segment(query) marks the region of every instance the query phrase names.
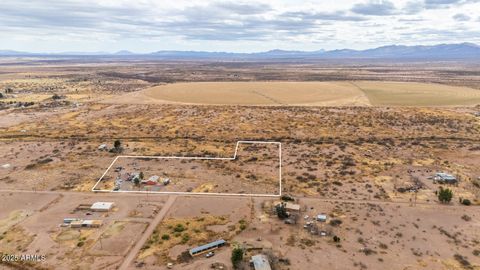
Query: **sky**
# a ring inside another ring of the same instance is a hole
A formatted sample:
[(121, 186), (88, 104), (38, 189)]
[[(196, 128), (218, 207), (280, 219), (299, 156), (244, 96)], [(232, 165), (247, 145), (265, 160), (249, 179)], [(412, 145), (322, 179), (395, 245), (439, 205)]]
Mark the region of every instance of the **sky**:
[(0, 0), (0, 50), (11, 50), (35, 52), (71, 52), (75, 51), (90, 52), (113, 52), (121, 50), (143, 53), (165, 50), (225, 51), (230, 52), (255, 52), (276, 49), (310, 51), (324, 49), (328, 50), (345, 48), (363, 49), (395, 44), (408, 45), (425, 45), (468, 42), (480, 44), (480, 0), (372, 0), (350, 1), (343, 0), (309, 1), (284, 0), (252, 1), (141, 0)]

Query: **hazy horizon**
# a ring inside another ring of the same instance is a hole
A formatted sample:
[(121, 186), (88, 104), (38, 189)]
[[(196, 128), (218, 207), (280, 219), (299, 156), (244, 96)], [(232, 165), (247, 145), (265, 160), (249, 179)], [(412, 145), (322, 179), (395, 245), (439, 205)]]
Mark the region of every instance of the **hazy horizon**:
[[(194, 52), (219, 53), (245, 54), (251, 54), (268, 52), (273, 51), (286, 51), (311, 52), (315, 52), (326, 51), (324, 52), (339, 50), (354, 50), (356, 49), (346, 48), (335, 48), (330, 50), (326, 50), (322, 48), (320, 48), (313, 50), (304, 50), (306, 51), (298, 50), (285, 50), (277, 48), (272, 48), (268, 50), (256, 51), (246, 52), (248, 51), (230, 51), (196, 50), (160, 50), (145, 52), (139, 52), (123, 49), (116, 51), (54, 51), (50, 52), (36, 51), (19, 51), (14, 49), (4, 48), (0, 48), (0, 51), (9, 51), (22, 52), (34, 54), (56, 54), (79, 53), (83, 53), (87, 54), (90, 53), (94, 54), (99, 53), (113, 54), (123, 52), (128, 52), (134, 54), (150, 54), (163, 51)], [(433, 44), (416, 44), (412, 45), (398, 44), (387, 44), (377, 47), (365, 48), (364, 50), (374, 49), (387, 46), (428, 46), (445, 45), (449, 45), (472, 44), (476, 46), (480, 46), (478, 44), (470, 42), (465, 42), (461, 43), (455, 43)]]

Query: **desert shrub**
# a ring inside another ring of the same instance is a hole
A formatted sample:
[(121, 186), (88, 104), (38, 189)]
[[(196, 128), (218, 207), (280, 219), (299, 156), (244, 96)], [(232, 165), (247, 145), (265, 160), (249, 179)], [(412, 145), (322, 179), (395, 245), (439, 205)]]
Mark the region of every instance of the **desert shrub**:
[(294, 201), (294, 198), (292, 196), (288, 195), (282, 195), (281, 198), (282, 201)]
[(454, 256), (455, 260), (461, 264), (465, 269), (473, 269), (471, 264), (467, 259), (467, 258), (459, 254), (455, 254)]
[(330, 225), (335, 227), (341, 225), (342, 223), (342, 221), (338, 219), (333, 219), (330, 221)]
[(364, 248), (362, 251), (364, 254), (368, 256), (369, 255), (376, 254), (377, 252), (367, 247), (368, 248)]
[(242, 218), (239, 222), (240, 226), (240, 230), (242, 230), (242, 231), (246, 229), (247, 227), (247, 222), (243, 219)]
[(169, 240), (170, 238), (171, 237), (167, 234), (163, 234), (161, 238), (163, 240)]
[(469, 206), (471, 205), (471, 201), (468, 199), (464, 199), (460, 202), (464, 205)]
[(451, 189), (447, 188), (440, 187), (440, 189), (437, 196), (438, 196), (439, 201), (442, 203), (449, 203), (453, 197), (453, 193)]
[(339, 237), (336, 235), (333, 236), (333, 241), (337, 243), (339, 243), (341, 241), (340, 237)]
[(284, 203), (282, 203), (277, 205), (276, 204), (275, 209), (276, 213), (279, 219), (283, 219), (288, 218), (288, 214), (286, 208), (286, 204)]
[(183, 244), (187, 243), (190, 239), (190, 238), (189, 234), (185, 233), (186, 234), (183, 234), (181, 243)]
[(177, 233), (182, 232), (186, 229), (185, 228), (182, 224), (178, 224), (174, 227), (173, 231), (174, 229), (174, 232), (179, 232)]

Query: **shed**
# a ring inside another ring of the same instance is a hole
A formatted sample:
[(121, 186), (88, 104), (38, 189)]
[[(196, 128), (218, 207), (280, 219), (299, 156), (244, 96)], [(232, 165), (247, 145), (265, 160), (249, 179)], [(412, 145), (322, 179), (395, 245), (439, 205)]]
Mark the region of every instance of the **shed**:
[(86, 227), (97, 228), (99, 227), (104, 223), (100, 220), (84, 220), (82, 223), (82, 227)]
[(258, 254), (260, 255), (256, 255), (252, 256), (250, 261), (253, 266), (255, 270), (271, 270), (271, 267), (268, 259), (267, 256), (266, 256), (262, 254)]
[(288, 202), (278, 202), (274, 205), (279, 205), (283, 203), (285, 204), (285, 209), (288, 211), (295, 212), (299, 212), (301, 208), (302, 207), (298, 204), (296, 204)]
[(286, 210), (288, 211), (292, 211), (299, 212), (301, 207), (299, 204), (296, 204), (288, 202), (286, 204)]
[(76, 218), (64, 218), (63, 221), (63, 223), (68, 224), (72, 223), (73, 221), (77, 221), (80, 219)]
[(76, 221), (72, 221), (70, 224), (70, 227), (73, 228), (78, 228), (82, 227), (82, 225), (83, 221), (81, 220), (74, 220)]
[(102, 212), (110, 211), (114, 204), (113, 202), (96, 202), (89, 208), (93, 211), (97, 211)]
[(327, 215), (323, 214), (319, 214), (318, 216), (317, 214), (316, 220), (322, 222), (326, 222), (327, 218)]

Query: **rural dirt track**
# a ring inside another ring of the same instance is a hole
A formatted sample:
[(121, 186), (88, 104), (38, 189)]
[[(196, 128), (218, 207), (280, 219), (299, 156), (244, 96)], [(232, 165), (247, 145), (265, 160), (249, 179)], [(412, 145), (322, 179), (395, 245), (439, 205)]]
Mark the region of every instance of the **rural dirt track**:
[(163, 219), (168, 212), (168, 211), (175, 201), (178, 196), (169, 196), (168, 200), (167, 200), (160, 211), (151, 223), (132, 249), (131, 249), (118, 269), (120, 270), (124, 270), (128, 269), (134, 259), (140, 250), (158, 225)]

